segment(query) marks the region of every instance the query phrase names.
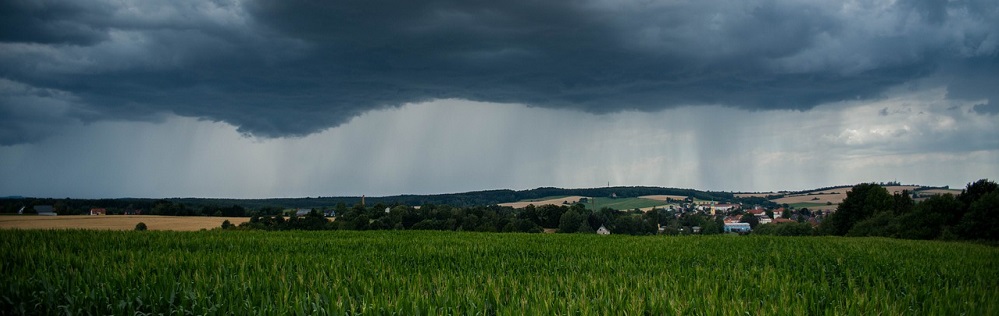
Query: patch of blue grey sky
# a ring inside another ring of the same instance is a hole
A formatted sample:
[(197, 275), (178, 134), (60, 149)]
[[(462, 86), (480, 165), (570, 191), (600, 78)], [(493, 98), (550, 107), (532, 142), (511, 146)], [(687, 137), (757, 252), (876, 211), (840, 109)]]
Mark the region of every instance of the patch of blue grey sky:
[(6, 2), (0, 5), (0, 162), (0, 195), (67, 197), (268, 197), (461, 192), (478, 189), (647, 185), (742, 191), (790, 190), (880, 180), (957, 187), (980, 178), (999, 178), (999, 88), (999, 5), (993, 1), (570, 1), (473, 3), (462, 1), (374, 1), (350, 2), (270, 1), (98, 1)]

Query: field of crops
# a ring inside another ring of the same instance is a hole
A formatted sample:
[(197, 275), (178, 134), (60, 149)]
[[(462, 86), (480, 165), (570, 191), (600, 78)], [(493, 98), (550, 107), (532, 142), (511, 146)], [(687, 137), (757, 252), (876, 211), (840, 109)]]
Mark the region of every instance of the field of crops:
[(606, 207), (609, 208), (619, 210), (631, 210), (637, 208), (644, 208), (668, 205), (665, 202), (648, 199), (638, 198), (612, 198), (598, 197), (592, 199), (591, 203), (585, 203), (586, 208), (594, 210), (598, 210)]
[(394, 231), (364, 232), (333, 231), (321, 232), (206, 231), (178, 232), (0, 230), (0, 314), (134, 314), (138, 313), (197, 314), (389, 314), (412, 315), (441, 314), (699, 314), (716, 315), (773, 314), (796, 315), (999, 315), (999, 248), (972, 244), (866, 238), (726, 236), (654, 237)]
[(838, 206), (837, 204), (829, 205), (822, 203), (798, 202), (800, 203), (792, 203), (788, 205), (794, 208), (799, 209), (807, 208), (810, 210), (835, 210)]

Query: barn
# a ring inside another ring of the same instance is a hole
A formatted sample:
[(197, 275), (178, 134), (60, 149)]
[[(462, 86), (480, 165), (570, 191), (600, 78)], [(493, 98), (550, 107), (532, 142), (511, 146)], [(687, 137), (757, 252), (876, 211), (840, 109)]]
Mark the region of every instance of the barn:
[(32, 208), (36, 211), (37, 215), (48, 216), (56, 216), (57, 214), (55, 213), (52, 205), (37, 205)]

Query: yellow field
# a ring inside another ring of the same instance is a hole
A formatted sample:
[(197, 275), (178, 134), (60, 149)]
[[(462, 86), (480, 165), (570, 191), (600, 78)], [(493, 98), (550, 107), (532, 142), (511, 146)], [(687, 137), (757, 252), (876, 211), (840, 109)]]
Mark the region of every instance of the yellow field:
[(498, 206), (506, 206), (516, 208), (524, 208), (532, 204), (535, 206), (550, 205), (562, 205), (564, 202), (569, 204), (573, 204), (577, 202), (584, 197), (580, 196), (570, 196), (568, 197), (537, 201), (524, 201), (518, 202), (502, 203)]
[(165, 216), (143, 215), (108, 215), (100, 216), (78, 215), (56, 216), (18, 215), (0, 216), (0, 229), (85, 229), (108, 230), (131, 230), (140, 222), (144, 222), (149, 230), (195, 231), (203, 229), (210, 229), (220, 227), (223, 222), (228, 219), (234, 226), (250, 220), (245, 217), (214, 217), (192, 216)]
[[(807, 194), (801, 194), (789, 195), (782, 198), (770, 200), (776, 203), (782, 204), (807, 203), (825, 203), (830, 202), (833, 204), (830, 208), (834, 209), (837, 204), (841, 203), (851, 189), (852, 188), (835, 188), (837, 189), (832, 189), (814, 192)], [(917, 186), (885, 186), (884, 188), (891, 194), (896, 194), (901, 192), (904, 190), (909, 190), (910, 192), (919, 187)], [(818, 209), (822, 207), (817, 207)]]
[(963, 190), (951, 189), (931, 189), (927, 190), (923, 190), (919, 192), (921, 194), (925, 196), (928, 195), (940, 195), (947, 194), (958, 195), (963, 192), (961, 191)]
[(791, 204), (807, 202), (812, 203), (825, 203), (830, 202), (835, 205), (841, 203), (846, 196), (847, 189), (841, 189), (835, 193), (830, 192), (826, 193), (815, 193), (811, 195), (793, 195), (771, 200), (772, 201), (779, 204)]

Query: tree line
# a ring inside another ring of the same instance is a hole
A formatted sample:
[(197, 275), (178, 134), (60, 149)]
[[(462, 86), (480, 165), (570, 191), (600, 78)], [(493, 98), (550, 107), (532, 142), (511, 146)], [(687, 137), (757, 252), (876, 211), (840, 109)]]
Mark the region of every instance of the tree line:
[(338, 208), (336, 220), (330, 220), (315, 210), (304, 216), (256, 216), (238, 226), (230, 226), (230, 229), (297, 230), (426, 230), (540, 233), (547, 229), (563, 233), (594, 233), (602, 226), (614, 234), (651, 235), (660, 233), (661, 226), (664, 234), (691, 233), (691, 227), (702, 227), (701, 234), (717, 234), (723, 232), (723, 224), (720, 220), (701, 214), (681, 214), (659, 209), (646, 212), (636, 211), (621, 211), (608, 208), (589, 210), (582, 203), (572, 205), (530, 205), (522, 209), (496, 206), (483, 206), (461, 207), (429, 204), (418, 207), (402, 205), (387, 206), (383, 205), (367, 206), (356, 204), (348, 209)]
[[(354, 230), (377, 230), (400, 229), (498, 232), (541, 232), (546, 229), (567, 233), (592, 233), (602, 226), (617, 234), (645, 235), (656, 234), (690, 234), (696, 226), (701, 234), (723, 233), (724, 224), (721, 217), (715, 217), (696, 212), (655, 209), (648, 212), (615, 210), (611, 209), (589, 210), (583, 204), (530, 206), (520, 209), (490, 205), (468, 206), (426, 203), (417, 207), (398, 202), (384, 203), (382, 199), (374, 199), (374, 205), (366, 206), (357, 200), (353, 207), (344, 202), (336, 203), (336, 221), (326, 218), (318, 207), (307, 216), (286, 216), (284, 207), (266, 206), (251, 209), (237, 203), (224, 206), (214, 203), (200, 205), (175, 199), (114, 199), (92, 200), (19, 198), (15, 199), (0, 199), (0, 212), (12, 213), (25, 205), (52, 205), (58, 214), (83, 214), (93, 207), (107, 207), (110, 215), (138, 211), (144, 214), (158, 215), (251, 217), (249, 222), (236, 226), (226, 225), (231, 229), (289, 230), (294, 229), (317, 230), (339, 229)], [(958, 195), (946, 194), (933, 196), (919, 202), (913, 200), (911, 192), (891, 194), (881, 184), (865, 183), (853, 186), (835, 212), (827, 216), (813, 214), (805, 210), (793, 210), (800, 222), (759, 225), (754, 216), (743, 216), (743, 221), (751, 224), (755, 234), (794, 236), (807, 235), (875, 236), (913, 239), (974, 240), (999, 240), (999, 185), (986, 179), (971, 183)], [(543, 197), (562, 194), (578, 195), (617, 194), (623, 197), (667, 192), (688, 193), (685, 189), (674, 189), (639, 187), (608, 188), (571, 190), (552, 188), (542, 188), (524, 191), (503, 190), (471, 192), (461, 196), (467, 197), (482, 194), (498, 198), (510, 192), (530, 192), (525, 195)], [(725, 197), (702, 192), (693, 195), (721, 199)], [(793, 213), (789, 209), (782, 214), (786, 218)], [(753, 199), (746, 202), (762, 202), (766, 200)], [(819, 225), (815, 228), (806, 218)], [(738, 210), (731, 215), (743, 214)]]
[(933, 196), (917, 203), (913, 200), (910, 193), (905, 191), (893, 195), (880, 185), (867, 183), (854, 186), (835, 213), (831, 214), (819, 227), (819, 232), (823, 234), (845, 236), (878, 236), (910, 239), (977, 240), (999, 240), (999, 185), (995, 182), (984, 179), (969, 184), (959, 195), (946, 194)]

